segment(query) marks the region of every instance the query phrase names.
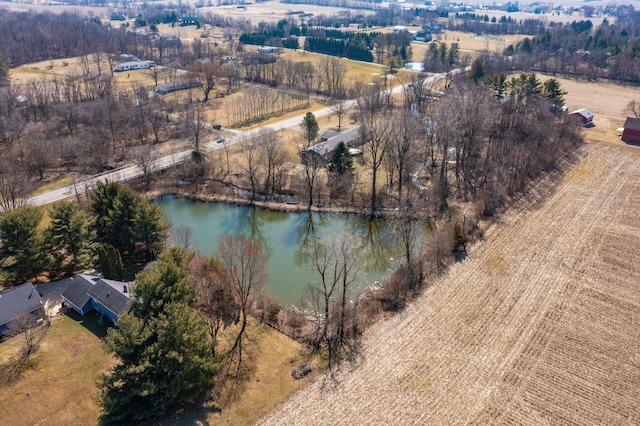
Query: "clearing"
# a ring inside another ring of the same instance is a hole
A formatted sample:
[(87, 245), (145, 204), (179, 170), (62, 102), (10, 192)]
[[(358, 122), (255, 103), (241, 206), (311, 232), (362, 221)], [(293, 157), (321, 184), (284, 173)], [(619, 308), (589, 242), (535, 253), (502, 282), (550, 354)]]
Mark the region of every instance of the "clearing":
[(374, 326), (363, 339), (362, 362), (355, 368), (346, 368), (338, 375), (335, 386), (323, 387), (319, 380), (273, 411), (261, 423), (278, 425), (347, 424), (629, 424), (640, 422), (640, 254), (637, 249), (640, 238), (640, 180), (640, 148), (621, 144), (589, 143), (582, 148), (578, 159), (558, 182), (542, 182), (527, 198), (486, 231), (484, 240), (471, 248), (469, 258), (455, 265), (403, 313)]

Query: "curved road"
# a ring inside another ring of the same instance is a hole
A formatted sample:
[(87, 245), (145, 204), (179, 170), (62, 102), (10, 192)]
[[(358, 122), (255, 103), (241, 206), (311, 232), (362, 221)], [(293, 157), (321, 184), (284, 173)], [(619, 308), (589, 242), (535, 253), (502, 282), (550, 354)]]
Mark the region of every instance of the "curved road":
[[(71, 197), (77, 192), (83, 192), (86, 188), (90, 188), (100, 181), (121, 182), (138, 177), (144, 174), (138, 165), (130, 165), (99, 174), (92, 177), (39, 194), (28, 199), (28, 203), (34, 205), (45, 205)], [(234, 136), (226, 141), (225, 144), (235, 144), (255, 134), (263, 128), (270, 128), (276, 131), (278, 130), (298, 127), (305, 114), (282, 120), (276, 123), (245, 132), (239, 132)], [(186, 150), (164, 156), (157, 159), (152, 170), (156, 171), (166, 169), (185, 161), (191, 154), (192, 150)], [(210, 152), (222, 148), (224, 144), (219, 144), (214, 141), (203, 145), (203, 151)], [(313, 112), (316, 117), (326, 116), (332, 112), (329, 106)], [(435, 74), (426, 79), (425, 83), (431, 83), (445, 77), (444, 74)], [(392, 94), (400, 94), (405, 86), (398, 86), (390, 90)], [(347, 105), (348, 109), (356, 104), (356, 100), (348, 100)], [(455, 75), (463, 70), (454, 70)]]

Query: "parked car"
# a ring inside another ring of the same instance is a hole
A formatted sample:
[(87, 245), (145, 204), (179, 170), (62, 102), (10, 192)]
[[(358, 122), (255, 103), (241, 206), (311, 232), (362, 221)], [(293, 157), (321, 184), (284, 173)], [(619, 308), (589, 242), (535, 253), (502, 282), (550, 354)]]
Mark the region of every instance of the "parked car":
[(225, 139), (223, 138), (219, 138), (215, 141), (218, 143), (222, 143), (225, 142)]

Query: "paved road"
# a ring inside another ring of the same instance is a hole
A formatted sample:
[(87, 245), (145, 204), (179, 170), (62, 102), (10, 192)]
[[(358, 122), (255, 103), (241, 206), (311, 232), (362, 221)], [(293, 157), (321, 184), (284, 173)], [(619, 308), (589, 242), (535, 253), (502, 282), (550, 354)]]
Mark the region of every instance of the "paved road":
[[(87, 179), (39, 194), (28, 199), (28, 203), (34, 205), (45, 205), (74, 196), (76, 192), (84, 193), (85, 189), (93, 187), (96, 183), (101, 181), (120, 182), (132, 179), (143, 175), (142, 170), (136, 165), (132, 165), (105, 172)], [(264, 128), (270, 128), (274, 130), (279, 130), (298, 127), (305, 114), (282, 120), (276, 123), (245, 132), (233, 131), (236, 135), (228, 139), (225, 144), (235, 144), (255, 134)], [(185, 161), (191, 154), (191, 149), (160, 157), (157, 161), (154, 168), (155, 171), (166, 169)], [(210, 152), (222, 148), (224, 144), (217, 143), (213, 141), (203, 146), (204, 152)], [(332, 113), (331, 107), (326, 107), (312, 112), (317, 117), (325, 116)], [(435, 74), (427, 79), (425, 84), (429, 84), (445, 77), (445, 74)], [(392, 94), (401, 94), (404, 86), (400, 85), (390, 90)], [(349, 100), (346, 107), (351, 107), (356, 104), (356, 100)], [(454, 75), (462, 70), (453, 70)]]

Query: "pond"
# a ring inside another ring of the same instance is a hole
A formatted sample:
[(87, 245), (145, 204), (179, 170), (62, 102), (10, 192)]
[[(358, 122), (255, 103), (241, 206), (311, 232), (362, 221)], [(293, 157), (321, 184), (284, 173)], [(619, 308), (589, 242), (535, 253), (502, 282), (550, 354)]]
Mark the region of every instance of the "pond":
[(235, 236), (243, 235), (260, 241), (270, 257), (267, 268), (269, 290), (281, 303), (300, 305), (309, 283), (319, 281), (319, 275), (301, 262), (300, 250), (312, 236), (322, 237), (348, 229), (361, 238), (365, 247), (366, 257), (362, 260), (363, 270), (354, 289), (355, 293), (361, 293), (376, 283), (402, 259), (401, 241), (391, 222), (352, 214), (340, 214), (273, 211), (256, 207), (194, 201), (166, 195), (156, 200), (175, 229), (180, 227), (191, 229), (194, 248), (203, 255), (210, 256), (216, 252), (218, 243), (222, 236), (228, 234)]

